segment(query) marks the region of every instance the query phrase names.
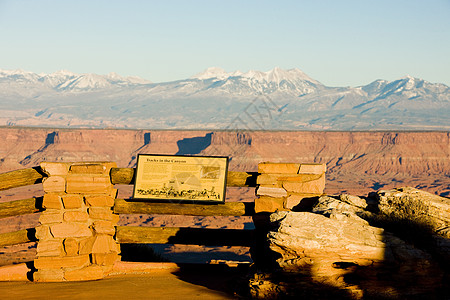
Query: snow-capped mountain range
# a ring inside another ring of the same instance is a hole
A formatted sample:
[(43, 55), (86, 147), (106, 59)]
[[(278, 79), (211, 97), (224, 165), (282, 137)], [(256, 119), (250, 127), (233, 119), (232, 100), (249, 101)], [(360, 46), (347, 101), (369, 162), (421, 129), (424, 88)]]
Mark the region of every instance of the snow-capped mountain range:
[(394, 81), (378, 80), (366, 85), (357, 87), (328, 87), (297, 69), (286, 70), (275, 68), (269, 71), (227, 72), (219, 68), (210, 68), (187, 79), (169, 82), (156, 83), (137, 77), (125, 77), (112, 73), (106, 75), (88, 74), (76, 74), (69, 71), (60, 71), (50, 74), (40, 74), (19, 70), (0, 70), (0, 126), (86, 127), (101, 128), (192, 129), (323, 130), (450, 130), (450, 88), (445, 85), (407, 76)]

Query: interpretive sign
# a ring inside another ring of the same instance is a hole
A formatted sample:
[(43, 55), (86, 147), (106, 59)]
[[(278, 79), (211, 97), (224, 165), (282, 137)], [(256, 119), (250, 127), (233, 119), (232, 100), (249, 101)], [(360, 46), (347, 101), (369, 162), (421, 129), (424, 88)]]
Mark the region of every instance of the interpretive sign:
[(228, 164), (228, 157), (175, 156), (163, 155), (139, 154), (137, 162), (136, 175), (133, 196), (136, 199), (162, 201), (177, 201), (202, 202), (221, 203), (225, 202), (226, 180)]

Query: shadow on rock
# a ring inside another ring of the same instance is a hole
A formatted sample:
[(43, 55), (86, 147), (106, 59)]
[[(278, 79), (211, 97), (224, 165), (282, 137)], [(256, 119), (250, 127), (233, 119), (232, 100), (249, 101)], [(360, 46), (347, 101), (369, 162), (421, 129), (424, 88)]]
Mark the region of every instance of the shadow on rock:
[(248, 280), (249, 293), (253, 298), (264, 299), (367, 299), (446, 299), (449, 288), (449, 240), (447, 235), (450, 221), (449, 214), (450, 200), (410, 188), (382, 191), (366, 199), (348, 195), (333, 197), (320, 197), (309, 212), (277, 212), (270, 215), (266, 230), (266, 246), (253, 249), (267, 252), (257, 254), (260, 258), (265, 257), (266, 261), (255, 259), (256, 266)]
[(179, 151), (175, 154), (178, 155), (193, 155), (198, 154), (202, 151), (204, 150), (211, 145), (211, 141), (213, 132), (207, 133), (204, 137), (200, 137), (186, 138), (178, 141), (177, 144)]

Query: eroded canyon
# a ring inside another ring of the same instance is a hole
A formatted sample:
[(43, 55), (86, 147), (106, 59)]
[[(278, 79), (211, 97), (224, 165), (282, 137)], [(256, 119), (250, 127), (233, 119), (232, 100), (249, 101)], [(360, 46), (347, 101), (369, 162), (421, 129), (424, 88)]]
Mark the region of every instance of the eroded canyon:
[(0, 129), (0, 172), (36, 166), (42, 161), (115, 161), (119, 167), (134, 167), (138, 153), (194, 155), (225, 155), (230, 157), (230, 171), (256, 171), (258, 163), (263, 161), (280, 162), (310, 162), (327, 164), (327, 182), (326, 193), (331, 194), (346, 192), (358, 195), (366, 195), (371, 191), (399, 186), (414, 186), (442, 196), (450, 196), (450, 132), (339, 132), (283, 131), (188, 131), (65, 129), (30, 128), (5, 128)]

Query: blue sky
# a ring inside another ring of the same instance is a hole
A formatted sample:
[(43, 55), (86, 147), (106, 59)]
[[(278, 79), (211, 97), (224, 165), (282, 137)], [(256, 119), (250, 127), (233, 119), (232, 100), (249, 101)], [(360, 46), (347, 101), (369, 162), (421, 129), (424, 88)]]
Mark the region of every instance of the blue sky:
[(79, 73), (91, 73), (104, 74), (116, 72), (124, 76), (137, 75), (155, 82), (168, 81), (186, 78), (212, 66), (222, 67), (227, 71), (269, 70), (277, 66), (285, 69), (298, 68), (328, 86), (354, 86), (367, 84), (377, 79), (394, 80), (407, 75), (450, 85), (450, 0), (435, 0), (319, 1), (175, 1), (122, 1), (0, 0), (0, 69), (22, 69), (38, 73), (49, 73), (64, 69)]

